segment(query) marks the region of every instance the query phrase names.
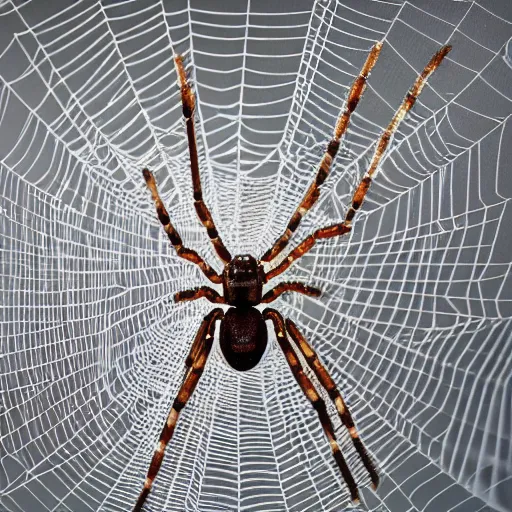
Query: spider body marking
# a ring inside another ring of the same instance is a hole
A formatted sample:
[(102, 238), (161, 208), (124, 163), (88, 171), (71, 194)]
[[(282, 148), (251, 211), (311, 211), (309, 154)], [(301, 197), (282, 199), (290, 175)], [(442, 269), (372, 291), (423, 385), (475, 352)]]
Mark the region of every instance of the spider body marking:
[(266, 321), (272, 322), (278, 344), (298, 385), (317, 413), (335, 461), (349, 490), (353, 502), (359, 502), (359, 490), (337, 441), (334, 428), (324, 400), (305, 370), (299, 354), (334, 404), (341, 421), (351, 437), (353, 447), (369, 476), (374, 490), (378, 486), (379, 476), (373, 462), (360, 438), (348, 407), (331, 376), (293, 321), (286, 319), (275, 309), (267, 308), (261, 312), (253, 306), (271, 302), (282, 294), (291, 291), (315, 297), (320, 295), (320, 290), (299, 282), (282, 282), (263, 295), (263, 285), (280, 274), (312, 248), (318, 240), (343, 236), (351, 231), (353, 219), (363, 202), (390, 142), (407, 112), (411, 109), (430, 75), (434, 72), (451, 49), (448, 45), (440, 48), (433, 56), (406, 95), (391, 121), (378, 140), (368, 169), (354, 192), (344, 220), (340, 223), (318, 229), (306, 238), (277, 265), (265, 273), (262, 262), (271, 262), (288, 244), (305, 214), (313, 207), (320, 195), (320, 187), (327, 178), (352, 114), (365, 90), (368, 77), (380, 54), (382, 43), (378, 42), (372, 48), (359, 74), (352, 85), (312, 184), (289, 221), (285, 231), (259, 260), (249, 255), (236, 255), (233, 259), (220, 237), (209, 209), (203, 200), (194, 125), (195, 96), (188, 82), (181, 57), (176, 55), (175, 60), (187, 133), (195, 209), (219, 257), (225, 264), (221, 276), (195, 251), (183, 246), (183, 241), (172, 223), (158, 191), (154, 175), (147, 169), (143, 169), (143, 175), (155, 205), (157, 215), (177, 255), (197, 265), (211, 282), (223, 285), (223, 296), (207, 285), (175, 293), (174, 300), (180, 302), (205, 298), (213, 303), (232, 306), (224, 313), (221, 308), (215, 308), (204, 317), (186, 359), (183, 381), (162, 430), (141, 491), (133, 511), (141, 511), (162, 463), (166, 447), (172, 437), (180, 414), (192, 395), (203, 372), (212, 347), (216, 323), (220, 322), (220, 346), (226, 360), (235, 370), (248, 371), (256, 366), (265, 352), (268, 337)]

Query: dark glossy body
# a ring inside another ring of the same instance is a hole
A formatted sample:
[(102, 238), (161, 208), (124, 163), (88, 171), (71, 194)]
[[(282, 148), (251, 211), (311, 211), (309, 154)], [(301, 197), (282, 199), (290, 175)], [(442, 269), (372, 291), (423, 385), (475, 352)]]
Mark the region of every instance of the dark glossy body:
[(220, 346), (225, 359), (235, 370), (246, 371), (256, 366), (265, 352), (268, 338), (266, 325), (262, 315), (254, 306), (261, 302), (264, 277), (263, 267), (255, 258), (249, 255), (240, 255), (234, 257), (225, 267), (223, 274), (223, 285), (225, 301), (233, 307), (226, 312), (220, 328)]

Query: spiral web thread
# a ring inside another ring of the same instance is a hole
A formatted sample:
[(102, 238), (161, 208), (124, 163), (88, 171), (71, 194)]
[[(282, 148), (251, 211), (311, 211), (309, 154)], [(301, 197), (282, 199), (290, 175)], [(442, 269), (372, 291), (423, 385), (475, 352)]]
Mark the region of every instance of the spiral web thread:
[[(139, 492), (159, 433), (181, 380), (183, 361), (202, 317), (212, 308), (206, 301), (173, 306), (172, 293), (208, 282), (197, 268), (176, 257), (156, 219), (141, 173), (143, 165), (153, 169), (174, 223), (186, 242), (220, 271), (220, 266), (193, 209), (186, 140), (172, 54), (182, 54), (198, 97), (197, 130), (203, 189), (222, 237), (231, 252), (260, 256), (280, 234), (308, 186), (351, 83), (375, 40), (384, 40), (384, 48), (319, 201), (295, 235), (292, 246), (317, 227), (341, 220), (355, 185), (365, 171), (375, 141), (419, 71), (439, 46), (448, 42), (454, 47), (400, 128), (349, 237), (320, 243), (282, 276), (321, 287), (325, 293), (318, 300), (285, 295), (274, 305), (298, 324), (329, 369), (351, 407), (361, 435), (379, 465), (382, 481), (377, 495), (367, 489), (368, 479), (339, 421), (332, 415), (347, 459), (362, 489), (361, 511), (512, 511), (512, 382), (511, 176), (512, 14), (507, 2), (407, 2), (370, 0), (269, 2), (93, 1), (40, 2), (10, 1), (0, 4), (0, 226), (1, 312), (0, 509), (10, 511), (130, 511)], [(197, 391), (183, 413), (146, 507), (156, 511), (342, 511), (351, 504), (315, 413), (298, 388), (272, 336), (268, 354), (255, 370), (240, 375), (229, 369), (215, 347)]]

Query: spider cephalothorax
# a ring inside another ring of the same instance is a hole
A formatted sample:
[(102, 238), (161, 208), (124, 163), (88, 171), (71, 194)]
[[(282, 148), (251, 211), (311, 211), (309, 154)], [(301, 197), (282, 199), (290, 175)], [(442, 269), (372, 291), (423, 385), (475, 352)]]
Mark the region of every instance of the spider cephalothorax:
[(246, 371), (255, 367), (265, 352), (268, 338), (266, 320), (272, 321), (278, 343), (298, 384), (317, 412), (337, 464), (348, 487), (353, 501), (359, 501), (359, 490), (337, 442), (335, 432), (324, 401), (303, 369), (298, 354), (302, 355), (310, 369), (333, 401), (342, 422), (351, 436), (353, 445), (369, 475), (374, 489), (378, 485), (379, 477), (372, 461), (360, 439), (348, 408), (329, 373), (293, 322), (284, 319), (278, 311), (267, 307), (262, 313), (254, 305), (272, 302), (284, 292), (291, 291), (313, 296), (321, 295), (319, 289), (297, 282), (281, 282), (263, 295), (263, 285), (282, 273), (295, 261), (311, 249), (319, 239), (341, 236), (350, 231), (353, 218), (361, 206), (391, 139), (405, 115), (411, 109), (429, 77), (439, 65), (451, 48), (445, 45), (433, 56), (413, 85), (378, 142), (368, 170), (355, 191), (344, 220), (340, 223), (318, 229), (304, 240), (278, 265), (265, 273), (262, 262), (271, 262), (286, 246), (306, 213), (316, 202), (320, 194), (320, 187), (327, 177), (353, 112), (366, 87), (366, 81), (381, 51), (382, 43), (376, 43), (370, 52), (358, 76), (354, 82), (318, 169), (315, 178), (288, 224), (285, 232), (259, 260), (250, 255), (237, 255), (233, 258), (221, 240), (208, 207), (203, 200), (199, 171), (193, 118), (195, 106), (194, 94), (187, 81), (181, 57), (175, 57), (188, 136), (195, 209), (218, 255), (225, 265), (221, 276), (194, 251), (183, 246), (182, 240), (173, 225), (158, 192), (153, 174), (146, 168), (142, 172), (155, 204), (158, 217), (178, 255), (198, 265), (210, 282), (223, 285), (223, 295), (207, 286), (175, 293), (175, 302), (205, 298), (214, 303), (230, 306), (225, 313), (221, 308), (216, 308), (204, 318), (185, 362), (185, 377), (162, 431), (141, 492), (133, 511), (140, 511), (149, 493), (161, 465), (166, 447), (172, 436), (180, 413), (192, 394), (202, 374), (213, 343), (216, 322), (220, 321), (220, 346), (228, 365), (239, 371)]
[(257, 305), (261, 302), (263, 285), (265, 281), (265, 274), (262, 265), (253, 257), (249, 255), (237, 255), (229, 262), (225, 266), (223, 273), (223, 292), (226, 303), (230, 305), (240, 307)]

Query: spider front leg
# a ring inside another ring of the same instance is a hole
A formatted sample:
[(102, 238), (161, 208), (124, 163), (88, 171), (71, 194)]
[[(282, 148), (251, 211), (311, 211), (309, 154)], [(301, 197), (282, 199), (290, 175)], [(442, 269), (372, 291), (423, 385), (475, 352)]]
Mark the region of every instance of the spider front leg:
[(172, 224), (169, 215), (159, 194), (154, 176), (148, 169), (143, 169), (143, 175), (147, 186), (151, 193), (156, 209), (157, 215), (171, 243), (176, 250), (178, 256), (198, 265), (206, 276), (211, 281), (215, 283), (222, 283), (222, 278), (215, 271), (212, 267), (203, 260), (196, 251), (183, 247), (183, 243), (181, 238), (177, 231)]
[(194, 115), (196, 103), (194, 93), (189, 85), (183, 63), (182, 57), (178, 55), (174, 58), (180, 87), (182, 101), (183, 113), (186, 123), (191, 169), (195, 209), (200, 220), (206, 229), (209, 237), (215, 249), (221, 260), (226, 263), (232, 260), (231, 255), (220, 238), (210, 211), (203, 199), (199, 168), (197, 145), (194, 123)]
[(378, 170), (380, 162), (385, 154), (391, 140), (408, 111), (412, 108), (427, 82), (428, 78), (439, 66), (445, 57), (451, 50), (451, 46), (445, 45), (435, 53), (416, 80), (406, 95), (385, 131), (382, 134), (378, 141), (368, 170), (360, 183), (353, 196), (352, 201), (345, 218), (344, 224), (348, 226), (350, 225), (357, 211), (361, 207), (372, 181)]
[(186, 405), (193, 393), (202, 374), (212, 346), (214, 338), (215, 324), (217, 320), (222, 320), (223, 316), (223, 312), (219, 307), (210, 312), (204, 319), (200, 327), (185, 363), (185, 367), (187, 372), (182, 385), (173, 404), (161, 433), (158, 444), (149, 467), (143, 488), (134, 507), (133, 512), (140, 512), (145, 502), (160, 468), (163, 460), (166, 447), (173, 435), (178, 418), (181, 411)]
[(331, 449), (334, 458), (350, 491), (352, 501), (356, 503), (360, 501), (358, 487), (343, 456), (335, 435), (334, 428), (331, 421), (324, 401), (319, 395), (311, 381), (304, 372), (302, 366), (287, 337), (284, 320), (280, 313), (273, 309), (268, 308), (263, 311), (264, 320), (270, 319), (273, 322), (277, 340), (282, 350), (294, 376), (302, 390), (317, 412), (324, 431), (328, 439)]
[(349, 410), (335, 383), (325, 367), (321, 363), (316, 353), (306, 340), (292, 321), (288, 319), (286, 321), (286, 329), (291, 336), (295, 344), (299, 349), (308, 365), (315, 374), (320, 383), (328, 393), (335, 405), (342, 422), (349, 432), (354, 446), (371, 478), (373, 488), (376, 489), (379, 483), (379, 477), (374, 465), (360, 438)]
[[(308, 237), (276, 267), (266, 274), (267, 280), (284, 272), (293, 262), (301, 257), (313, 247), (318, 239), (337, 237), (350, 232), (353, 219), (363, 203), (367, 193), (393, 136), (407, 113), (412, 107), (426, 84), (429, 77), (439, 66), (452, 47), (447, 45), (440, 48), (425, 67), (412, 86), (400, 105), (388, 126), (377, 141), (376, 148), (368, 169), (354, 193), (344, 221), (338, 224), (316, 230), (313, 234)], [(275, 252), (276, 244), (273, 249), (265, 254), (264, 261), (270, 261), (281, 249)]]
[(382, 48), (382, 43), (378, 42), (372, 48), (358, 76), (354, 81), (345, 103), (345, 107), (340, 114), (334, 129), (333, 137), (329, 143), (317, 171), (314, 182), (311, 184), (299, 206), (292, 216), (284, 233), (262, 257), (262, 261), (269, 262), (273, 259), (285, 248), (293, 234), (298, 227), (304, 215), (311, 209), (318, 199), (320, 195), (320, 187), (328, 176), (334, 159), (340, 147), (340, 142), (348, 127), (352, 113), (354, 112), (366, 88), (366, 82), (372, 69), (376, 63)]

